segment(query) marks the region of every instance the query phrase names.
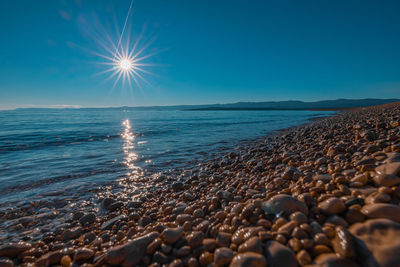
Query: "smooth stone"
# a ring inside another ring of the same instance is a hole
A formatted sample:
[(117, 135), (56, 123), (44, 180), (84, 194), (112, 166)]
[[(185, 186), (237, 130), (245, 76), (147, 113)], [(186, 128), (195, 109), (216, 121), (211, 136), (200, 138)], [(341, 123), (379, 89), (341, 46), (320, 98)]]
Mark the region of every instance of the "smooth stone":
[(61, 259), (61, 261), (60, 262), (63, 267), (69, 267), (71, 264), (71, 259), (69, 255), (64, 255)]
[(232, 260), (229, 266), (232, 267), (265, 267), (267, 266), (267, 262), (264, 256), (263, 255), (252, 252), (248, 252), (244, 253), (240, 253), (235, 256)]
[(115, 247), (108, 250), (105, 257), (105, 261), (109, 264), (114, 265), (120, 265), (126, 267), (135, 265), (141, 261), (146, 252), (146, 248), (153, 240), (159, 236), (159, 232), (152, 232), (144, 236), (140, 237), (133, 240), (126, 243), (126, 244)]
[(83, 228), (79, 226), (77, 227), (65, 230), (61, 235), (61, 239), (64, 241), (68, 241), (75, 238), (80, 236), (83, 232)]
[(183, 183), (179, 181), (175, 182), (171, 185), (171, 186), (174, 191), (179, 191), (183, 189), (184, 187)]
[(111, 230), (113, 225), (117, 222), (120, 221), (125, 220), (127, 219), (126, 215), (122, 215), (118, 216), (103, 223), (100, 228), (102, 230)]
[[(190, 246), (184, 246), (176, 250), (174, 250), (174, 255), (178, 257), (183, 257), (189, 255), (191, 253), (191, 249)], [(152, 253), (147, 253), (150, 254), (154, 254), (154, 252)]]
[(232, 250), (229, 248), (223, 247), (215, 250), (214, 255), (214, 263), (218, 266), (226, 266), (230, 263), (234, 256), (234, 254)]
[(93, 257), (95, 253), (94, 252), (94, 251), (88, 248), (82, 247), (84, 248), (81, 248), (77, 249), (74, 255), (73, 260), (76, 261), (80, 261), (87, 260)]
[(217, 246), (222, 247), (229, 247), (230, 243), (232, 239), (232, 234), (223, 232), (219, 232), (217, 235), (216, 239), (217, 243)]
[(298, 263), (303, 266), (304, 265), (310, 264), (312, 261), (311, 257), (307, 251), (303, 249), (304, 250), (299, 251), (296, 256)]
[(382, 173), (376, 173), (372, 175), (373, 177), (374, 182), (380, 186), (387, 186), (389, 187), (394, 186), (400, 184), (400, 177), (395, 175), (386, 174)]
[(1, 247), (0, 248), (0, 257), (4, 257), (13, 258), (20, 254), (21, 253), (32, 248), (32, 246), (30, 243), (22, 242), (17, 242), (19, 243), (14, 243), (6, 244)]
[(344, 258), (355, 259), (357, 258), (355, 243), (354, 238), (351, 234), (346, 228), (339, 226), (340, 227), (336, 227), (336, 231), (334, 239), (332, 241), (332, 246), (335, 252), (339, 255)]
[(96, 216), (94, 213), (89, 213), (83, 216), (79, 219), (80, 224), (83, 226), (89, 225), (95, 222)]
[(326, 223), (330, 223), (334, 225), (346, 227), (348, 227), (348, 222), (342, 217), (337, 215), (333, 215), (333, 216), (328, 217), (325, 222)]
[(266, 244), (264, 252), (264, 255), (266, 255), (268, 266), (273, 267), (283, 266), (290, 267), (294, 267), (298, 266), (296, 256), (292, 250), (276, 241), (270, 241), (266, 243)]
[(168, 256), (163, 253), (164, 252), (156, 251), (153, 256), (153, 261), (158, 263), (163, 264), (167, 263), (169, 260)]
[(162, 241), (160, 238), (157, 238), (155, 239), (150, 243), (149, 244), (146, 248), (146, 253), (151, 255), (155, 253), (157, 249), (158, 250), (161, 247)]
[(315, 176), (314, 175), (313, 180), (317, 181), (320, 180), (324, 182), (328, 183), (330, 182), (332, 178), (331, 175), (327, 174), (320, 174)]
[(295, 222), (297, 224), (295, 225), (300, 225), (304, 223), (307, 223), (308, 219), (306, 215), (300, 212), (295, 212), (290, 215), (290, 220)]
[(59, 264), (62, 258), (65, 254), (62, 250), (57, 250), (59, 251), (50, 252), (46, 254), (41, 256), (35, 263), (38, 266), (47, 266), (55, 264)]
[(298, 211), (303, 213), (308, 216), (308, 209), (306, 205), (302, 202), (295, 198), (289, 195), (284, 194), (280, 194), (271, 198), (271, 199), (264, 203), (264, 211), (268, 212), (269, 213), (277, 213), (284, 212), (288, 215)]
[(161, 236), (160, 236), (163, 241), (169, 244), (173, 244), (177, 242), (183, 235), (183, 228), (181, 227), (178, 227), (174, 228), (166, 228), (161, 234)]
[(366, 175), (362, 173), (363, 174), (360, 174), (351, 179), (351, 182), (358, 182), (362, 184), (363, 185), (364, 185), (368, 182), (368, 178), (367, 175)]
[(343, 258), (335, 254), (331, 253), (325, 253), (316, 257), (314, 260), (318, 265), (318, 266), (331, 267), (358, 267), (359, 265), (349, 259)]
[(213, 251), (216, 248), (217, 244), (216, 240), (211, 238), (205, 238), (202, 243), (205, 248), (209, 251)]
[(396, 222), (400, 222), (400, 206), (395, 205), (391, 204), (381, 203), (375, 203), (377, 204), (372, 204), (363, 206), (361, 210), (362, 213), (369, 218), (373, 219), (374, 218), (384, 218), (389, 219)]
[(342, 200), (339, 199), (335, 197), (333, 197), (323, 201), (318, 204), (318, 208), (320, 208), (322, 212), (329, 215), (333, 215), (338, 214), (342, 212), (346, 209), (346, 207)]
[(388, 219), (371, 219), (364, 222), (354, 224), (348, 229), (352, 234), (364, 242), (369, 251), (369, 255), (372, 252), (373, 259), (370, 259), (369, 262), (375, 262), (383, 267), (396, 266), (400, 266), (400, 223), (398, 223)]
[(188, 243), (191, 248), (195, 248), (201, 245), (202, 245), (203, 240), (205, 235), (204, 234), (204, 233), (199, 231), (195, 231), (186, 236), (186, 239)]
[(257, 237), (251, 237), (244, 243), (239, 246), (238, 251), (240, 253), (249, 252), (253, 252), (257, 253), (262, 254), (263, 250), (262, 248), (262, 244), (261, 240)]
[(379, 173), (383, 173), (383, 174), (399, 176), (400, 174), (400, 162), (392, 162), (394, 163), (389, 163), (381, 165), (376, 168), (375, 167), (375, 172)]
[(253, 236), (257, 236), (259, 232), (261, 232), (265, 230), (263, 227), (259, 226), (257, 227), (248, 227), (236, 230), (232, 236), (231, 237), (232, 244), (233, 243), (238, 245), (241, 244), (249, 238)]

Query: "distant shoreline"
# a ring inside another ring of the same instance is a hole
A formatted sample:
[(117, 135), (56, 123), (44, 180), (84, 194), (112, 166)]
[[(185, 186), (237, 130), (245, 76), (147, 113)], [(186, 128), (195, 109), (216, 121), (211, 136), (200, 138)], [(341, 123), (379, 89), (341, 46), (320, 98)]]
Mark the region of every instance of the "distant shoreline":
[(188, 109), (184, 109), (181, 111), (336, 111), (349, 110), (362, 108), (364, 107), (356, 107), (354, 108), (322, 108), (318, 109), (318, 108), (314, 109), (304, 108), (257, 108), (208, 108)]
[(186, 105), (151, 106), (130, 106), (108, 107), (82, 107), (75, 105), (36, 106), (22, 107), (17, 107), (13, 109), (3, 109), (6, 110), (18, 110), (22, 109), (41, 110), (55, 109), (70, 110), (80, 109), (84, 110), (89, 109), (110, 109), (133, 110), (142, 110), (146, 111), (150, 110), (161, 111), (169, 110), (194, 111), (207, 110), (211, 111), (226, 110), (240, 110), (244, 111), (249, 110), (249, 111), (266, 110), (297, 110), (320, 111), (330, 111), (356, 109), (363, 107), (379, 106), (380, 105), (387, 104), (400, 101), (400, 99), (386, 99), (367, 98), (363, 99), (346, 99), (324, 100), (309, 102), (296, 100), (278, 101), (243, 102), (220, 104), (208, 104)]

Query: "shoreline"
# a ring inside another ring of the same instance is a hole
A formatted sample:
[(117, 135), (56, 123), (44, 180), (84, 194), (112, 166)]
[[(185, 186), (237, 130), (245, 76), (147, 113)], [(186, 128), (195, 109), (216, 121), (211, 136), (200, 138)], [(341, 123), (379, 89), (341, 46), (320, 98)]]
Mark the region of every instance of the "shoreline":
[[(317, 264), (357, 264), (362, 265), (375, 261), (384, 266), (388, 262), (400, 263), (399, 256), (389, 252), (400, 245), (396, 243), (400, 236), (400, 186), (400, 103), (339, 112), (329, 117), (317, 118), (305, 124), (271, 132), (266, 136), (242, 146), (235, 152), (231, 152), (186, 170), (177, 176), (132, 177), (123, 179), (118, 183), (122, 190), (113, 192), (112, 188), (91, 189), (98, 194), (91, 200), (78, 204), (82, 208), (67, 217), (63, 226), (44, 231), (46, 224), (40, 225), (40, 219), (58, 217), (52, 212), (37, 219), (34, 214), (16, 219), (15, 232), (22, 233), (24, 242), (5, 245), (0, 248), (0, 257), (9, 258), (0, 260), (6, 266), (34, 263), (39, 266), (54, 264), (70, 265), (72, 261), (78, 264), (140, 265), (205, 266), (212, 263), (216, 266), (245, 266), (251, 263), (260, 266), (286, 262), (286, 266)], [(380, 247), (364, 236), (385, 240), (386, 247)], [(61, 203), (59, 210), (77, 209), (74, 203)], [(378, 224), (384, 231), (378, 234), (372, 231)], [(33, 236), (41, 234), (40, 240), (30, 240), (29, 235)], [(142, 192), (136, 184), (148, 189)], [(7, 217), (1, 214), (2, 221)]]

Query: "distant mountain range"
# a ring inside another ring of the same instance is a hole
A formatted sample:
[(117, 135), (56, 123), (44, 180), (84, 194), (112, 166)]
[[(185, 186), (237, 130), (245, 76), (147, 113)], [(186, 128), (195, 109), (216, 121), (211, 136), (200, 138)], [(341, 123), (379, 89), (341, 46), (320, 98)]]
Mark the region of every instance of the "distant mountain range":
[[(185, 110), (189, 111), (200, 110), (336, 110), (381, 105), (399, 101), (400, 99), (375, 99), (369, 98), (367, 99), (345, 99), (327, 100), (311, 102), (298, 101), (294, 100), (284, 101), (251, 102), (241, 102), (226, 104), (191, 105), (158, 106), (152, 106), (132, 107), (127, 106), (111, 108), (113, 109), (136, 110)], [(81, 108), (85, 110), (89, 108)]]
[(200, 110), (333, 110), (354, 108), (361, 107), (366, 107), (385, 104), (400, 101), (400, 99), (374, 99), (347, 99), (327, 100), (311, 102), (298, 101), (294, 100), (284, 101), (251, 102), (241, 102), (226, 104), (193, 105), (158, 106), (146, 107), (121, 107), (121, 108), (133, 110), (185, 110), (189, 111)]
[(385, 104), (400, 101), (400, 99), (338, 99), (336, 100), (327, 100), (311, 102), (307, 102), (291, 100), (287, 101), (279, 101), (257, 102), (241, 102), (229, 104), (219, 104), (193, 108), (190, 110), (331, 110), (344, 109), (373, 106)]

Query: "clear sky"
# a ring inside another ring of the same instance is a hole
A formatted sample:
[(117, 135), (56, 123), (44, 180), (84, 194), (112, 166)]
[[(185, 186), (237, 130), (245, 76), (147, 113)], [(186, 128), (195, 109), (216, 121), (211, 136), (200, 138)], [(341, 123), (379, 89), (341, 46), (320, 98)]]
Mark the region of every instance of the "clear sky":
[(243, 101), (296, 100), (312, 100), (343, 98), (387, 98), (400, 97), (400, 1), (337, 0), (331, 1), (286, 1), (190, 0), (134, 0), (134, 7), (124, 35), (134, 41), (143, 31), (143, 37), (137, 48), (141, 48), (150, 43), (141, 55), (156, 54), (143, 61), (155, 65), (142, 67), (156, 75), (142, 73), (148, 84), (143, 82), (130, 88), (119, 83), (113, 88), (114, 79), (107, 80), (108, 74), (99, 74), (110, 66), (99, 64), (110, 61), (97, 55), (106, 53), (100, 42), (118, 42), (118, 35), (123, 25), (131, 0), (3, 0), (0, 9), (0, 108), (70, 105), (86, 106), (157, 105), (219, 103)]

